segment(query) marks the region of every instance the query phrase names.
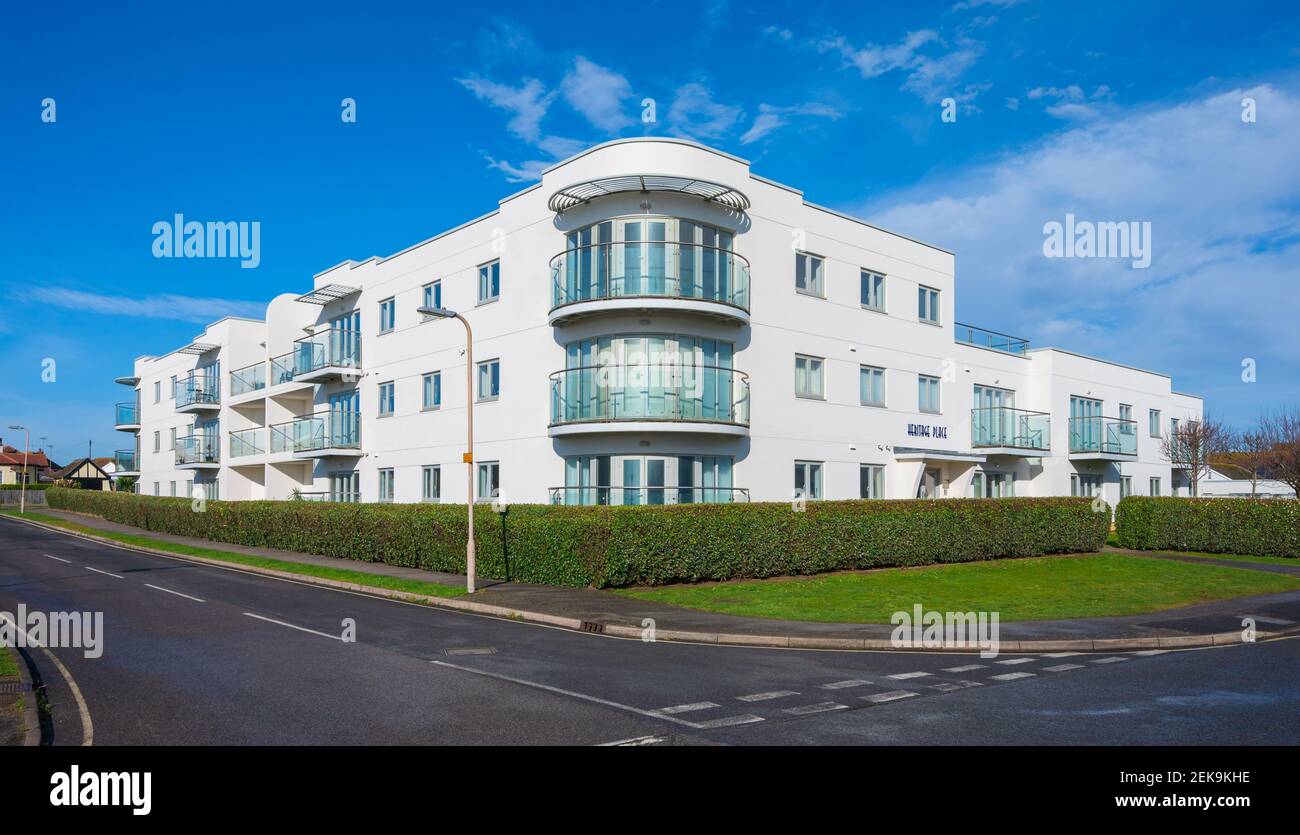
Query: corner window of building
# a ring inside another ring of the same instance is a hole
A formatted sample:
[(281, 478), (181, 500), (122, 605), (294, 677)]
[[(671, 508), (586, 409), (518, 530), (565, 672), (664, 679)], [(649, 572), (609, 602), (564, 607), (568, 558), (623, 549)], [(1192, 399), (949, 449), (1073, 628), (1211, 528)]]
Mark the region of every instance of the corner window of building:
[(941, 413), (940, 390), (940, 378), (923, 375), (918, 375), (918, 408), (919, 412), (937, 414)]
[(864, 365), (860, 367), (860, 403), (865, 406), (884, 407), (886, 403), (885, 396), (885, 369)]
[(500, 484), (500, 464), (496, 461), (479, 462), (477, 469), (477, 499), (481, 501), (488, 501), (494, 498), (499, 494)]
[(802, 461), (794, 461), (794, 486), (797, 496), (807, 499), (822, 499), (822, 462)]
[(480, 266), (478, 270), (478, 303), (482, 304), (498, 300), (500, 293), (500, 261), (496, 260)]
[(422, 409), (429, 410), (441, 408), (441, 376), (439, 371), (422, 375)]
[(393, 330), (395, 326), (395, 298), (389, 298), (379, 302), (380, 323), (379, 330), (380, 334), (389, 332)]
[(884, 494), (884, 468), (876, 465), (860, 465), (860, 499), (884, 499)]
[(796, 292), (821, 297), (825, 296), (823, 275), (824, 261), (822, 257), (803, 252), (796, 252), (795, 277)]
[(378, 413), (380, 417), (390, 416), (394, 413), (395, 403), (395, 384), (392, 380), (378, 384)]
[(394, 495), (394, 471), (390, 468), (378, 469), (378, 490), (377, 501), (386, 503), (393, 501)]
[(885, 276), (865, 269), (860, 271), (860, 290), (861, 298), (860, 302), (862, 307), (880, 312), (885, 312)]
[(422, 467), (422, 501), (439, 502), (441, 494), (441, 475), (439, 466), (434, 465)]
[(824, 399), (825, 395), (824, 378), (824, 360), (821, 358), (803, 355), (795, 355), (795, 393), (797, 397), (817, 399)]
[(940, 307), (939, 302), (940, 294), (938, 290), (923, 286), (918, 286), (918, 317), (920, 321), (932, 324), (940, 324)]
[(500, 393), (500, 363), (499, 358), (478, 363), (478, 401), (485, 401), (496, 400)]

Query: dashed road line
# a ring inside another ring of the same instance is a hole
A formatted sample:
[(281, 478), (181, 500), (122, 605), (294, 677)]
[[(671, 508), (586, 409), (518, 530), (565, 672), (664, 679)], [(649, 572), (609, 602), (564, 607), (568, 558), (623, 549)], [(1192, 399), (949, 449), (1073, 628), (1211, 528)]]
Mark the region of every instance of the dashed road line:
[(124, 579), (122, 576), (88, 566), (82, 566), (90, 571), (100, 574), (112, 577), (118, 579)]
[(71, 560), (56, 556), (48, 554), (42, 554), (46, 557), (63, 563), (71, 564)]
[(304, 632), (339, 641), (342, 641), (342, 637), (299, 626), (285, 622), (248, 612), (242, 613), (246, 616)]
[(1058, 653), (1053, 653), (1047, 654), (1043, 657), (1050, 658), (1061, 658), (1075, 656), (1081, 654), (1078, 652), (1060, 652)]
[(1018, 680), (1023, 678), (1034, 677), (1035, 673), (1021, 672), (1015, 672), (1006, 674), (996, 675), (991, 677), (993, 680), (1004, 681)]
[(649, 735), (602, 743), (596, 747), (633, 747), (659, 744), (667, 740), (667, 736), (657, 735)]
[(1266, 623), (1277, 625), (1293, 625), (1296, 621), (1279, 618), (1256, 615), (1241, 615), (1242, 618), (1251, 618), (1256, 621)]
[(151, 588), (200, 603), (204, 603), (204, 600), (193, 596), (151, 584), (147, 583), (144, 586)]
[(744, 714), (735, 716), (711, 720), (695, 723), (687, 723), (697, 728), (702, 729), (709, 729), (756, 723), (765, 721), (763, 717), (752, 714)]
[(821, 689), (833, 690), (843, 689), (857, 687), (870, 684), (872, 682), (865, 680), (844, 680), (820, 685)]
[(1041, 668), (1045, 671), (1052, 672), (1063, 672), (1078, 669), (1083, 669), (1085, 665), (1077, 664), (1062, 664)]
[(782, 690), (740, 696), (736, 697), (738, 700), (746, 702), (758, 702), (800, 695), (798, 691)]
[(788, 714), (801, 716), (840, 710), (848, 709), (847, 705), (834, 702), (824, 702), (820, 703), (783, 709)]
[(985, 668), (986, 665), (980, 664), (970, 664), (962, 666), (950, 668), (945, 668), (944, 672), (958, 673), (962, 673)]
[(1097, 659), (1090, 659), (1091, 663), (1096, 664), (1107, 664), (1121, 662), (1129, 660), (1125, 657), (1119, 656), (1114, 656), (1110, 657)]
[(674, 715), (720, 707), (717, 703), (707, 701), (661, 708), (651, 711), (653, 714)]
[(895, 690), (862, 697), (865, 700), (877, 704), (890, 702), (920, 695), (914, 691)]
[(930, 685), (931, 689), (937, 690), (941, 692), (950, 692), (984, 685), (980, 682), (969, 680), (961, 680), (956, 682), (947, 682), (934, 685)]
[(1004, 665), (1016, 665), (1030, 662), (1036, 659), (1030, 657), (1020, 657), (1003, 660), (1000, 660), (994, 663)]
[(929, 676), (933, 674), (927, 672), (912, 672), (889, 675), (888, 678), (896, 680), (903, 680)]

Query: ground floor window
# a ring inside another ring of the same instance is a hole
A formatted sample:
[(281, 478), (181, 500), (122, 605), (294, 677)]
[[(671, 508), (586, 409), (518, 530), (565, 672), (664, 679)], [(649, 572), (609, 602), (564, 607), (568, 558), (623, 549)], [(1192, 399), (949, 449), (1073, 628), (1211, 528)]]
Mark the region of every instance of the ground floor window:
[(488, 500), (498, 497), (500, 488), (500, 463), (495, 461), (478, 463), (477, 474), (477, 496), (479, 500)]
[(1132, 476), (1122, 476), (1120, 482), (1120, 498), (1122, 499), (1132, 494)]
[(734, 489), (732, 481), (733, 459), (729, 456), (612, 454), (608, 455), (572, 456), (565, 458), (565, 486), (552, 490), (552, 502), (561, 504), (582, 505), (650, 505), (729, 502), (746, 498), (744, 492)]
[(1151, 477), (1149, 481), (1149, 495), (1154, 496), (1161, 496), (1161, 479), (1158, 477)]
[(1014, 484), (1014, 474), (996, 472), (976, 471), (972, 477), (971, 496), (977, 498), (996, 498), (1011, 497), (1015, 495)]
[(1071, 496), (1095, 497), (1100, 494), (1102, 487), (1102, 476), (1098, 474), (1071, 474)]
[(822, 481), (823, 462), (799, 461), (794, 461), (794, 486), (795, 498), (815, 499), (821, 499), (823, 494)]
[(860, 499), (884, 499), (884, 468), (876, 465), (860, 465)]
[(334, 502), (348, 502), (353, 503), (360, 502), (359, 474), (355, 472), (339, 472), (330, 474), (330, 488), (329, 501)]
[(377, 501), (382, 502), (392, 502), (394, 498), (394, 488), (395, 480), (394, 471), (390, 468), (378, 469), (378, 492)]
[(426, 466), (422, 468), (422, 501), (439, 501), (441, 496), (441, 475), (439, 466)]

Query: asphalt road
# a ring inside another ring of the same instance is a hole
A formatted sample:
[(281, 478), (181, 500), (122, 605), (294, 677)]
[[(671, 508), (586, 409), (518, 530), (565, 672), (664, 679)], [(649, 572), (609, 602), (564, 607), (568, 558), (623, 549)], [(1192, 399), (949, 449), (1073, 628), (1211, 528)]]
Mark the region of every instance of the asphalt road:
[[(55, 745), (172, 744), (965, 744), (1298, 744), (1300, 736), (1300, 640), (1162, 653), (1011, 655), (989, 660), (963, 654), (827, 652), (687, 645), (615, 639), (436, 609), (118, 549), (0, 518), (0, 611), (101, 611), (104, 617), (104, 654), (87, 659), (79, 649), (28, 650), (51, 704), (48, 731)], [(356, 643), (339, 641), (345, 618), (356, 622)]]

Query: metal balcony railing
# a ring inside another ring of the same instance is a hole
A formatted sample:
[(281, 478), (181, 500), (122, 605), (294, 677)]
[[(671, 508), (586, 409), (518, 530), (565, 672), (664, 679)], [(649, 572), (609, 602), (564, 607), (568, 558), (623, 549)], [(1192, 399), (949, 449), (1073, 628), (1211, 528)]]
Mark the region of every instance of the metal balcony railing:
[(690, 299), (730, 305), (749, 311), (750, 266), (745, 258), (728, 249), (689, 243), (647, 241), (595, 244), (570, 248), (552, 258), (550, 264), (553, 289), (552, 309), (579, 302), (623, 298), (655, 298)]
[(1136, 421), (1105, 417), (1076, 417), (1069, 420), (1069, 452), (1074, 453), (1101, 453), (1127, 455), (1136, 455)]
[(193, 464), (214, 464), (220, 462), (220, 446), (218, 436), (202, 434), (192, 435), (177, 438), (175, 452), (175, 461), (176, 465)]
[(294, 342), (294, 374), (302, 374), (328, 367), (360, 368), (361, 337), (360, 332), (329, 329)]
[(955, 332), (954, 337), (956, 342), (1022, 356), (1026, 354), (1029, 344), (1028, 340), (1013, 336), (961, 323), (954, 323)]
[(230, 372), (230, 391), (232, 397), (266, 388), (266, 362), (260, 362), (255, 364), (239, 369)]
[(679, 421), (724, 423), (749, 426), (749, 385), (747, 375), (733, 368), (685, 363), (649, 363), (590, 366), (563, 370), (550, 375), (552, 392), (551, 425), (587, 422), (633, 421)]
[(135, 450), (117, 450), (114, 455), (114, 460), (116, 472), (138, 472), (137, 456)]
[(220, 392), (219, 377), (212, 375), (191, 375), (177, 381), (175, 389), (175, 407), (180, 408), (192, 405), (206, 405), (215, 406), (220, 404)]
[(139, 425), (139, 409), (136, 403), (130, 402), (125, 403), (117, 403), (115, 406), (115, 426), (132, 425)]
[(229, 454), (231, 458), (235, 458), (261, 454), (265, 452), (264, 441), (264, 434), (267, 430), (260, 428), (249, 429), (231, 432), (229, 438)]
[(1034, 451), (1048, 451), (1050, 447), (1050, 414), (1007, 407), (986, 407), (971, 409), (972, 447), (1000, 447), (1022, 449)]
[(360, 447), (360, 414), (356, 412), (328, 411), (296, 417), (292, 420), (270, 426), (270, 449), (271, 453), (290, 452), (304, 452), (325, 449), (355, 449)]
[(583, 487), (557, 487), (549, 488), (551, 503), (567, 505), (659, 505), (672, 504), (749, 502), (749, 490), (742, 488), (714, 487), (635, 487), (613, 486), (587, 486)]

